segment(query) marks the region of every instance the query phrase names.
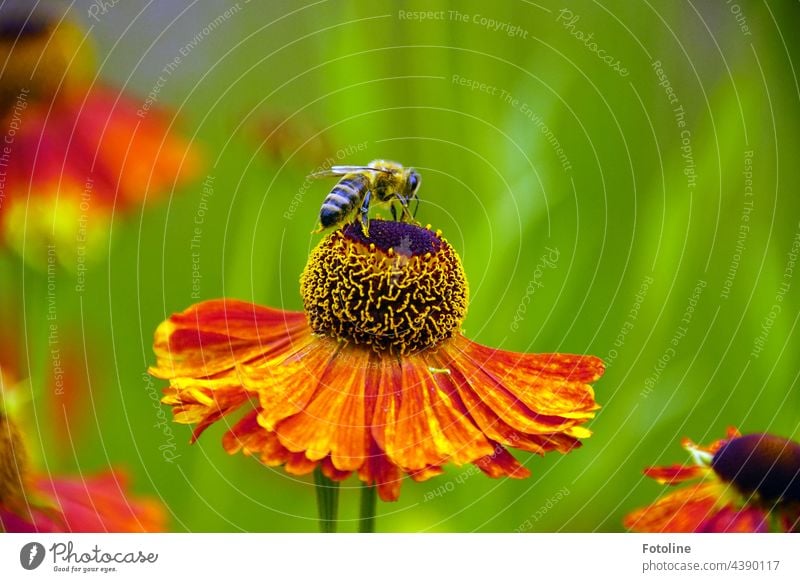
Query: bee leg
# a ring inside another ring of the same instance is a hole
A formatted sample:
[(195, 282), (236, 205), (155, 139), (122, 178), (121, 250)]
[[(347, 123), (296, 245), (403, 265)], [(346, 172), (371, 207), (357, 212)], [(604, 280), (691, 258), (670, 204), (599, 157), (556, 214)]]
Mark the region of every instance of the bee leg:
[(415, 207), (413, 211), (412, 217), (415, 221), (416, 220), (416, 216), (419, 206), (419, 202), (420, 204), (419, 198), (416, 198), (415, 201), (416, 202)]
[(413, 218), (409, 210), (408, 203), (407, 199), (403, 197), (398, 197), (402, 209), (401, 212), (401, 219), (407, 222), (412, 222)]
[(392, 204), (390, 207), (390, 209), (393, 221), (397, 221), (397, 215), (395, 206)]
[(364, 234), (368, 239), (369, 235), (369, 220), (368, 216), (371, 197), (372, 192), (368, 190), (365, 196), (360, 209), (360, 217), (362, 226), (362, 230)]

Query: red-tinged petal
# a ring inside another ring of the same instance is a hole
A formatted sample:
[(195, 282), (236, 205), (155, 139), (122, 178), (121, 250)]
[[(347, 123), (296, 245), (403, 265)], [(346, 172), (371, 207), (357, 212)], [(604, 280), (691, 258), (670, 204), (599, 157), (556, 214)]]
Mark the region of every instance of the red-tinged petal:
[(475, 465), (487, 475), (493, 478), (497, 478), (506, 476), (517, 479), (522, 479), (530, 476), (530, 471), (519, 463), (507, 450), (496, 443), (494, 452), (476, 461)]
[(215, 380), (205, 380), (179, 379), (172, 382), (171, 386), (165, 389), (162, 402), (172, 406), (174, 421), (178, 423), (195, 425), (192, 439), (192, 443), (212, 424), (237, 409), (250, 399), (250, 395), (243, 390), (239, 385), (227, 379)]
[(435, 359), (423, 355), (412, 358), (412, 364), (419, 379), (425, 399), (425, 407), (432, 436), (437, 443), (438, 450), (448, 456), (451, 461), (458, 465), (469, 463), (492, 452), (492, 445), (466, 412), (457, 392), (446, 371), (437, 369)]
[[(309, 376), (304, 383), (316, 382), (316, 389), (306, 406), (298, 413), (277, 423), (275, 430), (284, 445), (293, 452), (305, 452), (306, 457), (313, 461), (321, 460), (330, 454), (333, 465), (341, 471), (357, 470), (363, 463), (366, 456), (366, 433), (364, 405), (365, 376), (370, 356), (368, 351), (357, 349), (341, 350), (332, 357), (321, 375)], [(262, 402), (265, 412), (269, 407)], [(308, 390), (300, 390), (306, 395)]]
[(766, 533), (768, 530), (768, 524), (767, 515), (760, 509), (756, 507), (746, 507), (737, 509), (729, 505), (722, 508), (701, 524), (697, 531), (704, 533)]
[(468, 361), (475, 368), (483, 370), (485, 376), (484, 381), (501, 386), (536, 414), (544, 416), (548, 415), (566, 418), (587, 419), (593, 416), (592, 412), (599, 408), (594, 399), (594, 391), (588, 383), (599, 379), (604, 370), (603, 361), (592, 356), (580, 356), (564, 354), (525, 354), (492, 349), (473, 342), (462, 336), (452, 339), (452, 348), (459, 353), (457, 360), (461, 362)]
[(333, 365), (340, 348), (336, 341), (308, 336), (303, 338), (295, 345), (295, 349), (283, 357), (260, 361), (254, 365), (241, 367), (242, 380), (246, 388), (258, 393), (262, 411), (258, 422), (272, 432), (279, 422), (303, 411), (315, 393), (322, 377), (328, 367)]
[(729, 426), (726, 430), (726, 440), (730, 440), (734, 438), (742, 437), (742, 434), (738, 428), (733, 426)]
[(81, 99), (75, 99), (71, 106), (76, 109), (75, 126), (80, 128), (76, 135), (93, 153), (98, 167), (113, 177), (121, 196), (120, 203), (139, 202), (146, 193), (153, 195), (172, 188), (176, 183), (196, 176), (200, 166), (198, 156), (188, 143), (170, 130), (171, 120), (161, 112), (152, 110), (144, 116), (138, 114), (140, 104), (117, 91), (102, 87), (95, 87)]
[(436, 379), (440, 386), (445, 386), (449, 383), (453, 387), (444, 389), (454, 391), (458, 399), (462, 401), (464, 413), (469, 415), (487, 438), (506, 446), (514, 447), (540, 454), (552, 450), (567, 452), (579, 444), (576, 439), (562, 433), (540, 434), (528, 434), (510, 425), (463, 383), (463, 378), (456, 369), (449, 374), (437, 374)]
[(415, 482), (423, 482), (440, 475), (444, 473), (444, 470), (439, 466), (432, 466), (419, 470), (410, 472), (409, 475)]
[(652, 467), (645, 469), (644, 474), (662, 484), (673, 485), (702, 477), (708, 473), (708, 468), (698, 465), (673, 465), (665, 467)]
[[(567, 453), (581, 446), (582, 444), (579, 438), (586, 438), (586, 432), (576, 430), (583, 427), (572, 427), (563, 432), (543, 435), (521, 435), (510, 444), (515, 448), (541, 455), (551, 451), (557, 451), (563, 453)], [(580, 436), (572, 436), (575, 432)]]
[(638, 532), (651, 532), (688, 533), (698, 531), (719, 509), (721, 497), (724, 493), (724, 488), (718, 481), (701, 483), (677, 490), (664, 496), (651, 505), (630, 513), (624, 520), (625, 527)]
[[(526, 434), (512, 427), (504, 421), (489, 407), (471, 391), (465, 391), (460, 394), (457, 385), (450, 372), (436, 353), (427, 354), (427, 360), (431, 366), (431, 370), (436, 370), (433, 376), (439, 388), (450, 400), (459, 413), (473, 422), (486, 438), (501, 444), (542, 455), (546, 452), (555, 450), (566, 453), (579, 446), (581, 442), (572, 433), (576, 431), (578, 436), (585, 438), (587, 431), (581, 427), (574, 426), (552, 434)], [(492, 453), (493, 449), (484, 451), (481, 456)]]
[(402, 480), (402, 473), (398, 467), (390, 461), (379, 447), (375, 441), (371, 441), (369, 452), (369, 457), (359, 470), (358, 474), (360, 479), (367, 484), (376, 486), (378, 491), (379, 497), (384, 501), (396, 501), (399, 497)]
[(166, 517), (162, 506), (154, 500), (129, 497), (127, 491), (127, 480), (123, 474), (117, 471), (111, 471), (96, 476), (85, 478), (81, 477), (71, 478), (61, 477), (53, 479), (39, 478), (34, 481), (33, 487), (36, 495), (49, 499), (57, 514), (37, 509), (35, 523), (45, 531), (80, 532), (152, 532), (164, 530)]
[(726, 431), (726, 437), (723, 439), (719, 439), (714, 441), (708, 445), (701, 445), (694, 443), (691, 439), (684, 437), (681, 441), (681, 446), (688, 451), (698, 450), (709, 454), (713, 456), (720, 448), (730, 440), (741, 436), (741, 434), (737, 428), (733, 427), (728, 427)]
[(381, 369), (380, 393), (376, 405), (372, 429), (374, 437), (391, 461), (406, 471), (415, 471), (424, 469), (429, 466), (441, 465), (447, 460), (448, 451), (438, 449), (436, 440), (432, 438), (430, 421), (433, 414), (431, 410), (426, 409), (426, 396), (414, 363), (407, 358), (388, 360)]
[(285, 468), (286, 472), (290, 474), (300, 476), (310, 474), (316, 468), (320, 461), (314, 461), (307, 459), (304, 453), (290, 453), (289, 459), (286, 463)]
[(260, 426), (258, 422), (258, 410), (253, 410), (241, 418), (223, 437), (223, 446), (230, 455), (240, 451), (247, 455), (257, 455), (266, 466), (280, 466), (289, 460), (291, 454), (280, 442), (276, 435)]
[(342, 481), (348, 478), (352, 473), (352, 471), (343, 471), (336, 468), (333, 463), (331, 457), (327, 457), (321, 461), (321, 469), (323, 474), (330, 479), (334, 481)]
[(221, 299), (202, 302), (194, 305), (183, 312), (173, 315), (159, 326), (155, 335), (154, 350), (157, 356), (157, 365), (149, 370), (156, 377), (169, 379), (179, 377), (205, 378), (232, 369), (238, 364), (244, 364), (258, 357), (269, 359), (290, 352), (293, 348), (293, 344), (310, 334), (303, 313), (270, 309), (242, 301)]
[(0, 532), (15, 533), (51, 533), (55, 531), (53, 519), (39, 512), (33, 512), (33, 515), (24, 517), (25, 511), (17, 512), (13, 512), (1, 506), (0, 507)]
[[(587, 405), (582, 401), (575, 403), (573, 414), (586, 416), (580, 419), (571, 418), (561, 415), (541, 414), (531, 409), (521, 400), (495, 375), (482, 367), (482, 363), (473, 359), (454, 342), (440, 347), (436, 357), (449, 372), (464, 403), (471, 409), (476, 398), (482, 402), (498, 417), (517, 431), (529, 434), (547, 434), (562, 431), (583, 421), (591, 416), (591, 412), (579, 412)], [(570, 405), (565, 402), (565, 411)]]

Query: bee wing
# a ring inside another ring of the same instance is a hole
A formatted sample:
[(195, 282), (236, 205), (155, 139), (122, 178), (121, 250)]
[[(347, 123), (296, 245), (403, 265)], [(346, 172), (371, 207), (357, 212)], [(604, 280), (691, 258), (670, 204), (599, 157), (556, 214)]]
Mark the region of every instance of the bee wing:
[(352, 173), (367, 171), (391, 173), (389, 170), (378, 168), (372, 168), (368, 166), (332, 166), (330, 169), (317, 172), (310, 174), (309, 177), (318, 178), (340, 176)]

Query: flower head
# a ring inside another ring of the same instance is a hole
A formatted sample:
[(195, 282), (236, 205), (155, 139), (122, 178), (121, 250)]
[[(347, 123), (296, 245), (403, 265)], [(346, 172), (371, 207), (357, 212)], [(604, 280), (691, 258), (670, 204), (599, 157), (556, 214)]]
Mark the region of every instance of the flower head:
[(69, 268), (103, 253), (113, 211), (129, 210), (148, 198), (155, 199), (198, 172), (198, 157), (187, 142), (171, 133), (171, 120), (161, 112), (142, 109), (142, 102), (94, 81), (94, 51), (84, 32), (66, 20), (56, 23), (45, 19), (11, 18), (0, 18), (0, 57), (6, 64), (0, 83), (0, 116), (5, 148), (0, 159), (0, 238), (36, 265), (46, 264), (48, 245), (54, 245), (57, 258)]
[(50, 102), (56, 94), (73, 95), (81, 91), (81, 87), (89, 84), (94, 75), (95, 55), (93, 46), (85, 40), (85, 33), (77, 26), (68, 20), (57, 21), (42, 11), (30, 14), (5, 9), (0, 18), (0, 62), (4, 62), (2, 78), (0, 82), (0, 116), (15, 104), (21, 92), (34, 101)]
[(231, 299), (201, 302), (163, 322), (156, 331), (154, 347), (158, 360), (150, 373), (170, 381), (163, 401), (173, 407), (176, 422), (195, 424), (194, 439), (213, 423), (241, 409), (244, 413), (222, 438), (226, 451), (257, 455), (268, 466), (283, 465), (290, 474), (307, 474), (319, 466), (330, 479), (342, 480), (355, 472), (363, 482), (376, 485), (382, 500), (397, 500), (403, 472), (420, 481), (441, 473), (444, 463), (474, 463), (489, 476), (523, 478), (530, 474), (506, 449), (512, 447), (541, 454), (553, 450), (569, 452), (591, 433), (582, 426), (598, 407), (589, 383), (599, 379), (604, 367), (596, 357), (555, 354), (521, 354), (491, 349), (472, 342), (461, 334), (461, 324), (467, 308), (467, 286), (458, 255), (440, 234), (411, 224), (372, 220), (368, 239), (355, 224), (326, 236), (312, 252), (300, 283), (306, 313), (277, 310)]
[(668, 494), (650, 506), (634, 511), (625, 518), (625, 527), (642, 532), (741, 532), (800, 531), (800, 444), (791, 440), (765, 433), (741, 435), (736, 429), (729, 429), (726, 439), (719, 440), (706, 447), (699, 446), (685, 439), (682, 446), (693, 455), (693, 465), (648, 468), (645, 474), (661, 483), (674, 485), (697, 480), (693, 485)]

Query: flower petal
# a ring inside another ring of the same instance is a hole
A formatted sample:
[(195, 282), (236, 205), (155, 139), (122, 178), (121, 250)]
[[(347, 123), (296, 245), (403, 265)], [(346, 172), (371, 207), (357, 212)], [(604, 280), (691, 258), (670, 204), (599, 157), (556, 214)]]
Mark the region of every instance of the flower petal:
[[(554, 364), (555, 368), (551, 371), (545, 366), (549, 356), (556, 360), (560, 355), (529, 355), (531, 359), (522, 368), (531, 374), (513, 372), (511, 367), (514, 362), (522, 362), (527, 355), (494, 351), (498, 363), (487, 358), (490, 350), (463, 338), (458, 339), (440, 347), (437, 357), (450, 372), (465, 403), (470, 407), (475, 395), (492, 410), (494, 414), (516, 430), (529, 434), (545, 434), (563, 431), (592, 417), (592, 411), (597, 408), (591, 387), (581, 381), (570, 380), (569, 370), (573, 368), (581, 370), (578, 374), (581, 378), (590, 376), (585, 369), (575, 364)], [(586, 358), (589, 363), (596, 363), (594, 358)], [(577, 356), (566, 356), (570, 362)], [(529, 406), (540, 406), (541, 410)], [(505, 383), (507, 377), (512, 383)]]
[(127, 493), (127, 477), (120, 471), (110, 471), (87, 477), (37, 477), (32, 480), (31, 486), (33, 494), (46, 500), (47, 505), (32, 507), (31, 520), (13, 521), (1, 515), (3, 524), (7, 531), (48, 532), (150, 532), (163, 531), (166, 524), (165, 511), (161, 504), (152, 499), (134, 498)]
[(707, 521), (714, 516), (718, 509), (725, 488), (717, 481), (701, 483), (674, 491), (661, 498), (651, 505), (630, 513), (624, 520), (625, 527), (638, 532), (654, 532), (687, 533), (699, 531)]
[[(274, 428), (284, 446), (293, 452), (304, 452), (308, 460), (317, 461), (331, 454), (331, 461), (336, 470), (347, 471), (356, 470), (362, 465), (366, 456), (366, 435), (365, 398), (366, 372), (369, 364), (370, 352), (359, 348), (352, 348), (347, 351), (343, 350), (330, 359), (329, 363), (320, 376), (310, 376), (312, 383), (317, 377), (315, 393), (300, 412), (279, 422)], [(267, 415), (268, 406), (262, 404)]]
[(645, 469), (644, 474), (662, 484), (675, 485), (690, 480), (700, 478), (708, 473), (708, 468), (698, 465), (672, 465), (665, 467), (652, 467)]
[(172, 381), (170, 386), (164, 390), (164, 396), (161, 401), (173, 407), (174, 422), (196, 425), (191, 439), (192, 443), (213, 423), (237, 409), (251, 397), (237, 383), (233, 383), (227, 378), (216, 380), (177, 379)]
[(464, 357), (484, 370), (527, 406), (538, 414), (558, 416), (568, 418), (592, 418), (591, 413), (599, 408), (594, 399), (593, 389), (588, 383), (598, 380), (604, 372), (604, 366), (600, 358), (557, 353), (529, 354), (504, 351), (486, 347), (459, 336), (454, 341), (455, 346)]
[(705, 521), (700, 526), (696, 531), (706, 533), (765, 533), (768, 531), (767, 522), (768, 524), (767, 516), (762, 510), (756, 507), (746, 507), (737, 509), (729, 505), (722, 508)]
[(358, 474), (360, 479), (367, 484), (376, 485), (380, 498), (384, 501), (396, 501), (399, 497), (402, 480), (402, 473), (399, 467), (390, 461), (390, 460), (372, 439), (369, 450), (369, 455), (366, 461), (359, 470)]
[(497, 478), (505, 476), (518, 479), (526, 478), (530, 476), (530, 471), (519, 463), (505, 448), (500, 445), (495, 445), (495, 449), (493, 453), (477, 460), (475, 464), (479, 469), (492, 478)]
[(159, 326), (155, 334), (154, 350), (157, 356), (157, 365), (150, 369), (151, 375), (167, 379), (179, 377), (207, 378), (259, 357), (273, 358), (292, 350), (294, 343), (311, 334), (302, 313), (271, 309), (238, 300), (221, 299), (197, 303), (181, 313), (173, 315)]
[(93, 154), (89, 159), (96, 159), (96, 166), (113, 178), (114, 190), (120, 193), (119, 203), (123, 205), (141, 200), (145, 193), (152, 195), (171, 188), (181, 179), (189, 179), (197, 175), (200, 167), (199, 158), (186, 141), (171, 132), (172, 120), (160, 111), (152, 110), (144, 117), (137, 113), (140, 104), (118, 91), (98, 86), (94, 88), (83, 97), (72, 100), (68, 106), (74, 118), (69, 121), (81, 130), (76, 132), (75, 141), (83, 144)]
[(240, 450), (247, 455), (258, 454), (260, 459), (265, 465), (270, 467), (282, 465), (290, 459), (291, 453), (282, 445), (275, 434), (263, 428), (258, 422), (259, 410), (253, 410), (247, 414), (223, 436), (223, 446), (229, 454), (234, 454)]
[(316, 391), (322, 376), (335, 358), (340, 348), (338, 342), (313, 336), (307, 336), (300, 340), (293, 351), (282, 357), (261, 361), (251, 365), (242, 366), (240, 370), (244, 386), (248, 389), (258, 393), (262, 411), (258, 421), (269, 430), (274, 431), (278, 422), (302, 411), (308, 404)]

